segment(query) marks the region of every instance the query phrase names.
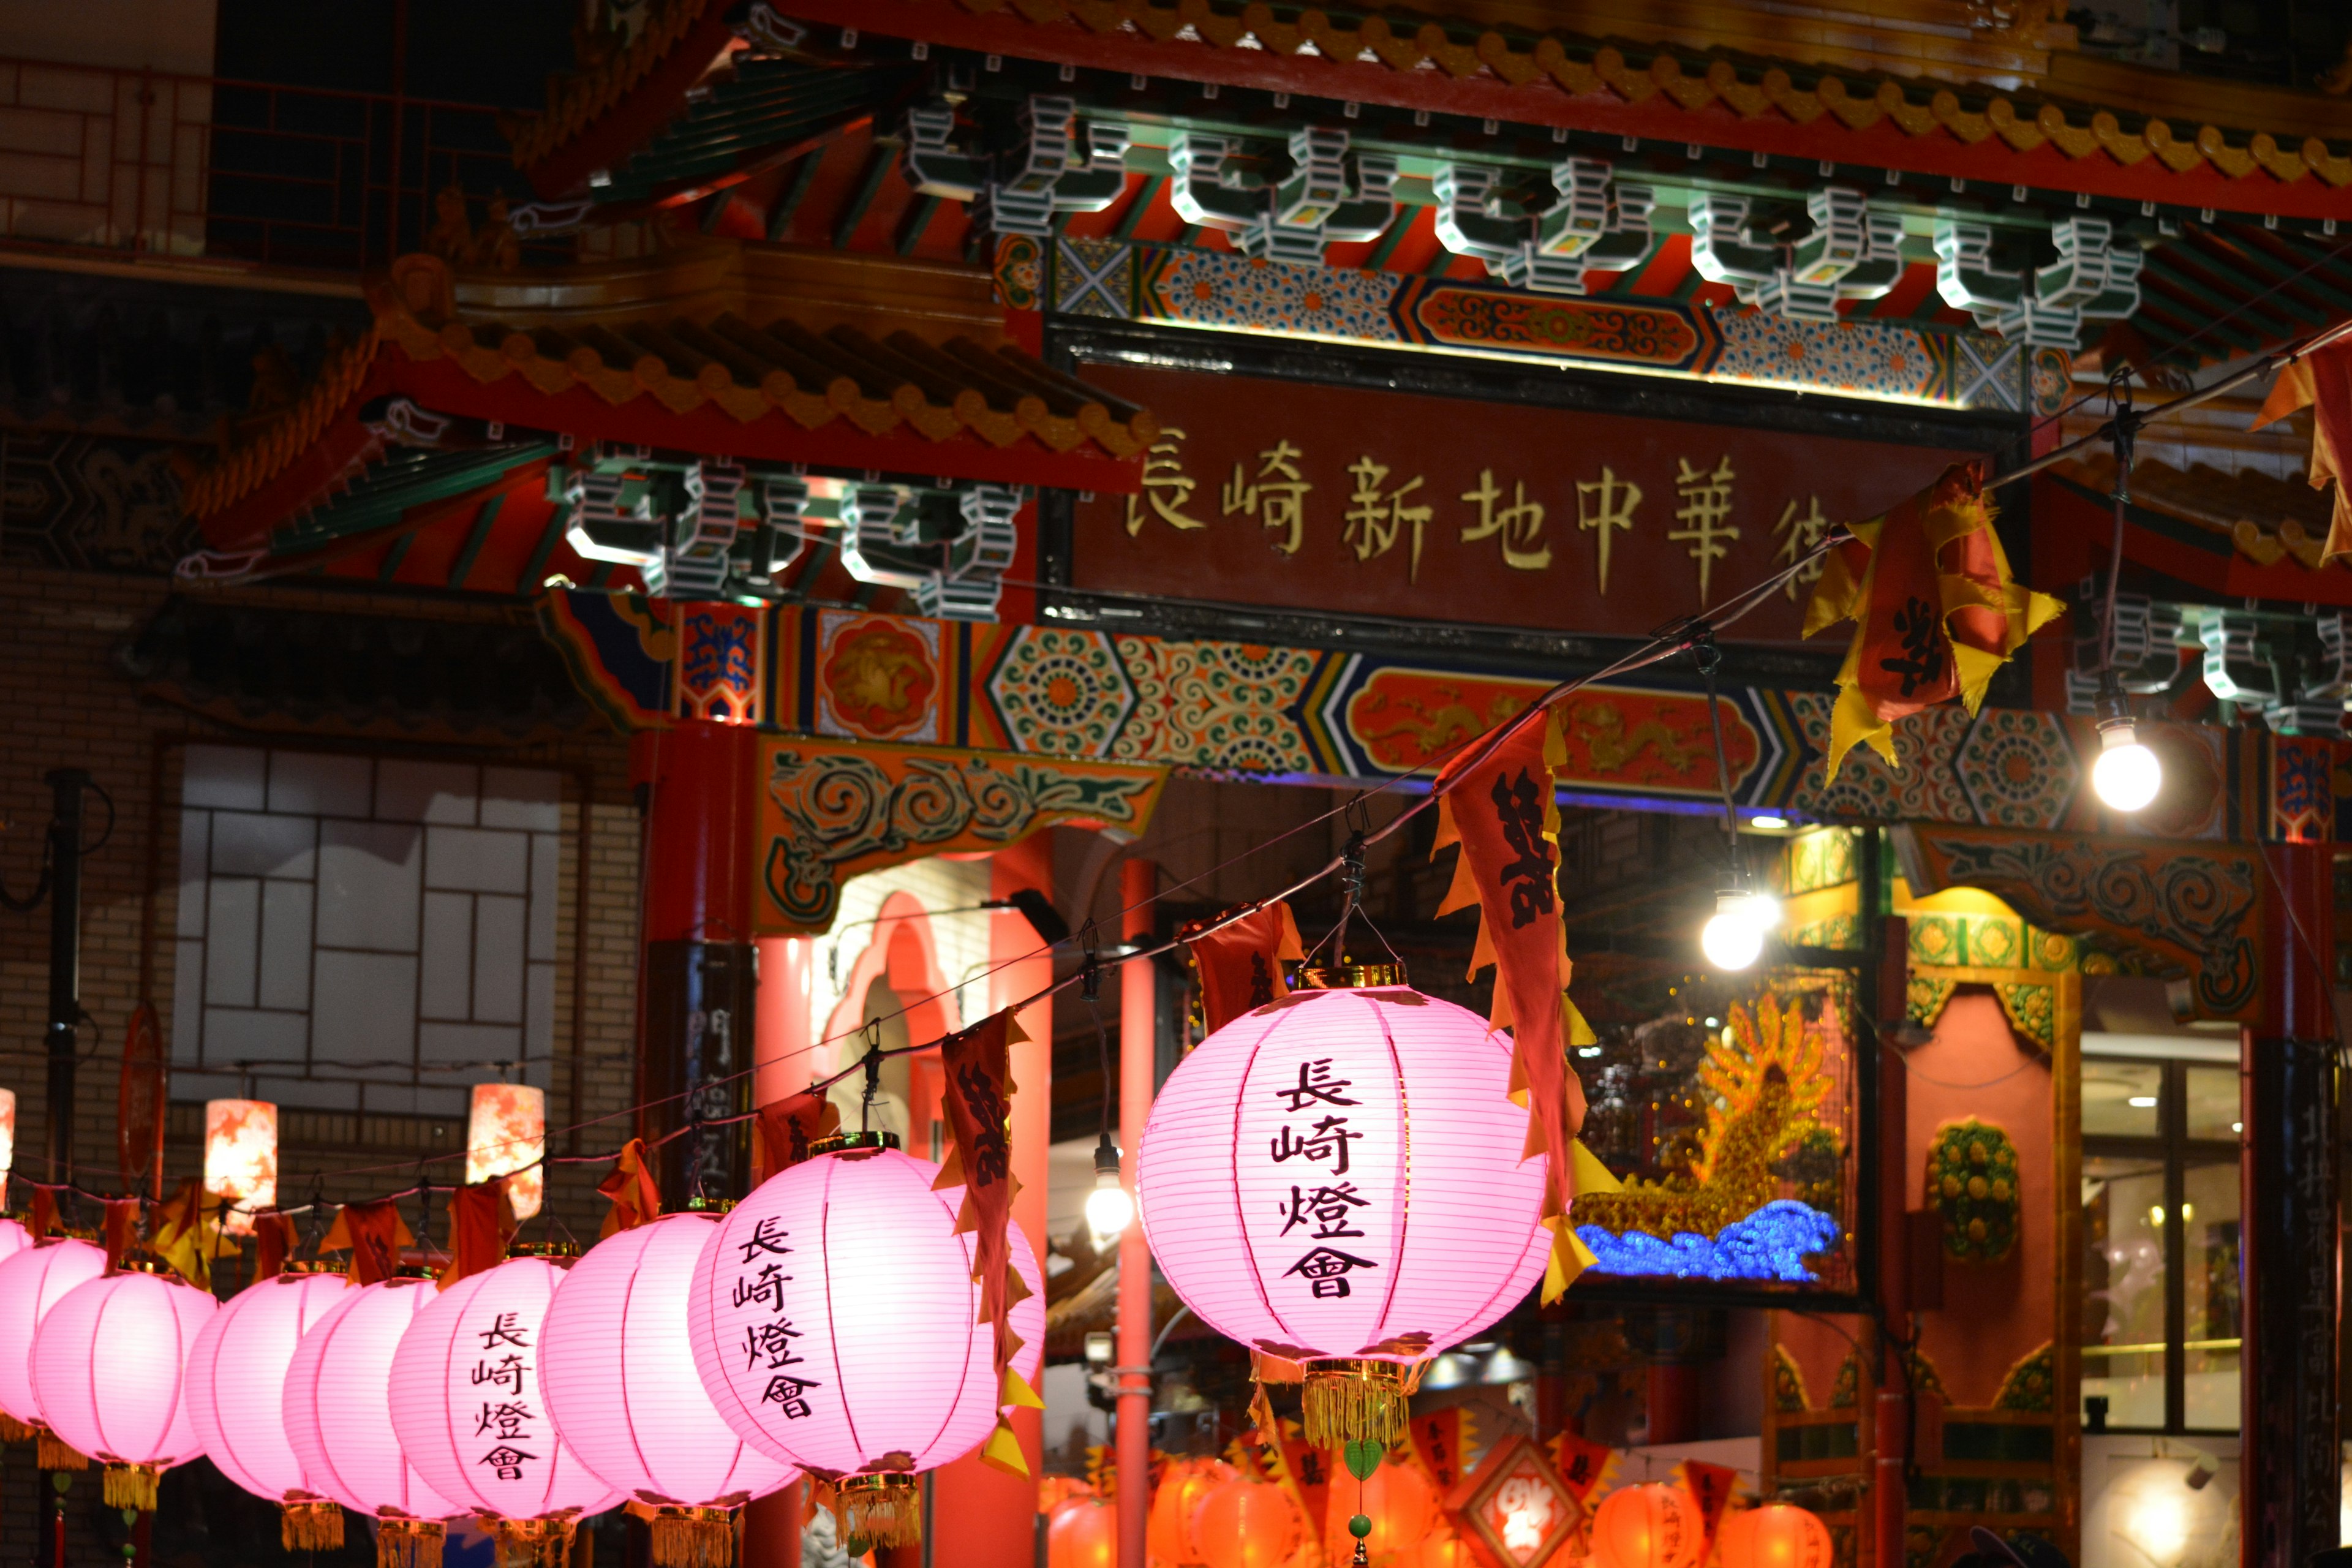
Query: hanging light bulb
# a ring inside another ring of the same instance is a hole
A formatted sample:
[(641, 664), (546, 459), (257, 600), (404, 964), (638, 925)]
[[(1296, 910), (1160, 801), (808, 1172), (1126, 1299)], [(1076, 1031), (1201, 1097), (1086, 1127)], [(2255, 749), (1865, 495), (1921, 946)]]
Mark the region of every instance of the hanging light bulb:
[(1123, 1235), (1136, 1214), (1133, 1198), (1120, 1180), (1119, 1152), (1107, 1131), (1102, 1133), (1095, 1154), (1096, 1184), (1086, 1199), (1085, 1215), (1094, 1243), (1098, 1249)]
[(1701, 932), (1700, 944), (1707, 962), (1716, 969), (1727, 972), (1743, 971), (1756, 963), (1761, 952), (1765, 935), (1779, 920), (1778, 901), (1737, 885), (1719, 890), (1716, 913), (1707, 921)]
[(2133, 721), (2120, 713), (2112, 717), (2103, 716), (2098, 725), (2102, 751), (2094, 766), (2092, 780), (2095, 792), (2108, 808), (2124, 813), (2137, 813), (2153, 801), (2162, 784), (2162, 765), (2155, 752), (2137, 739)]

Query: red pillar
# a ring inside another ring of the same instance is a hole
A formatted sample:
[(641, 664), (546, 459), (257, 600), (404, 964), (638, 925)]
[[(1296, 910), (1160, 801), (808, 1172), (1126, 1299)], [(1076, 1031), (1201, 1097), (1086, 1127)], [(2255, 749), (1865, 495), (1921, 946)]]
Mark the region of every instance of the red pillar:
[(2261, 940), (2264, 1005), (2262, 1025), (2242, 1034), (2242, 1561), (2251, 1568), (2296, 1568), (2337, 1542), (2341, 1456), (2336, 1353), (2340, 1281), (2337, 1026), (2332, 997), (2335, 935), (2331, 845), (2290, 843), (2257, 846), (2265, 859)]
[[(1878, 1342), (1879, 1370), (1871, 1433), (1874, 1568), (1901, 1568), (1906, 1561), (1907, 1464), (1912, 1414), (1906, 1372), (1894, 1362), (1902, 1352), (1890, 1340), (1910, 1334), (1908, 1226), (1906, 1217), (1910, 1164), (1907, 1138), (1907, 1070), (1896, 1049), (1881, 1039), (1868, 1047), (1877, 1051), (1879, 1143), (1875, 1196), (1879, 1294), (1883, 1308)], [(1876, 1017), (1901, 1016), (1907, 990), (1907, 921), (1890, 916), (1881, 921), (1881, 963), (1873, 994)]]
[[(1120, 1239), (1116, 1326), (1118, 1391), (1115, 1434), (1118, 1471), (1118, 1568), (1146, 1568), (1150, 1484), (1150, 1355), (1152, 1336), (1151, 1258), (1141, 1225), (1134, 1222)], [(1119, 1099), (1123, 1181), (1134, 1190), (1136, 1152), (1154, 1094), (1157, 1029), (1156, 979), (1152, 960), (1138, 957), (1122, 964), (1120, 1001)], [(1130, 858), (1121, 865), (1122, 939), (1148, 941), (1152, 933), (1159, 869), (1150, 862)]]
[[(1031, 1472), (1029, 1479), (1005, 1474), (968, 1457), (932, 1472), (931, 1563), (938, 1568), (1017, 1568), (1034, 1560), (1037, 1485), (1043, 1453), (1041, 1412), (1016, 1410), (1011, 1419)], [(1011, 1047), (1011, 1072), (1015, 1088), (1010, 1117), (1012, 1164), (1019, 1187), (1013, 1215), (1042, 1262), (1045, 1254), (1046, 1182), (1050, 1132), (1052, 1007), (1049, 1000), (1024, 1009), (1015, 1019), (1027, 1040)], [(1044, 990), (1053, 983), (1053, 959), (1021, 914), (1004, 910), (990, 916), (990, 1007), (1000, 1009)], [(1040, 833), (991, 858), (991, 898), (1003, 899), (1025, 887), (1052, 896), (1051, 841)]]
[[(756, 1042), (755, 957), (750, 936), (756, 734), (747, 726), (681, 720), (633, 736), (631, 763), (643, 812), (637, 1074), (638, 1132), (651, 1142), (698, 1116), (714, 1121), (751, 1109), (750, 1066)], [(738, 1196), (749, 1184), (750, 1127), (740, 1122), (672, 1141), (661, 1149), (656, 1168), (667, 1203), (683, 1205), (691, 1173), (712, 1196)]]

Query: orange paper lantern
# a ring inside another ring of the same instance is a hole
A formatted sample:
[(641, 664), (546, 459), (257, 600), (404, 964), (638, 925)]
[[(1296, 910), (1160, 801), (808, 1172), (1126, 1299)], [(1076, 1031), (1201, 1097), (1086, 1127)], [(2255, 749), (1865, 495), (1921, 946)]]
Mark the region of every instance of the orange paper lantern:
[(1194, 1545), (1192, 1525), (1199, 1506), (1211, 1491), (1237, 1476), (1232, 1466), (1213, 1458), (1182, 1458), (1170, 1460), (1154, 1489), (1147, 1521), (1147, 1557), (1151, 1568), (1184, 1568), (1203, 1561)]
[(1719, 1527), (1717, 1540), (1724, 1568), (1830, 1568), (1833, 1544), (1827, 1526), (1813, 1513), (1797, 1506), (1775, 1503), (1733, 1513)]
[[(1436, 1500), (1424, 1473), (1417, 1464), (1391, 1461), (1381, 1464), (1360, 1486), (1360, 1511), (1372, 1521), (1371, 1532), (1365, 1538), (1369, 1555), (1375, 1561), (1404, 1562), (1433, 1524)], [(1359, 1511), (1359, 1485), (1346, 1469), (1340, 1455), (1334, 1451), (1326, 1459), (1334, 1479), (1328, 1491), (1324, 1532), (1327, 1561), (1345, 1563), (1352, 1554), (1354, 1541), (1347, 1528), (1349, 1519)]]
[(1237, 1477), (1215, 1487), (1203, 1498), (1192, 1518), (1192, 1542), (1205, 1568), (1280, 1568), (1297, 1552), (1304, 1537), (1304, 1523), (1287, 1494), (1280, 1487)]
[(1593, 1526), (1593, 1556), (1614, 1568), (1695, 1568), (1705, 1547), (1703, 1525), (1696, 1505), (1682, 1489), (1660, 1482), (1619, 1488), (1600, 1504)]
[(1055, 1506), (1048, 1521), (1047, 1568), (1115, 1568), (1117, 1558), (1117, 1506), (1090, 1496), (1072, 1496)]

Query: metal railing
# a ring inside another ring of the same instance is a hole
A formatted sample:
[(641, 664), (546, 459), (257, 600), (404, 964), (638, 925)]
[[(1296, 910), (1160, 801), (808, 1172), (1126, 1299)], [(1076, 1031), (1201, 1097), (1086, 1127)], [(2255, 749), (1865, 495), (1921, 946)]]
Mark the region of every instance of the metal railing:
[[(454, 184), (468, 196), (467, 221), (478, 226), (488, 198), (530, 199), (490, 108), (440, 100), (0, 58), (0, 240), (229, 258), (333, 271), (360, 271), (423, 247), (439, 217), (436, 197)], [(532, 245), (533, 259), (568, 257), (568, 243)]]

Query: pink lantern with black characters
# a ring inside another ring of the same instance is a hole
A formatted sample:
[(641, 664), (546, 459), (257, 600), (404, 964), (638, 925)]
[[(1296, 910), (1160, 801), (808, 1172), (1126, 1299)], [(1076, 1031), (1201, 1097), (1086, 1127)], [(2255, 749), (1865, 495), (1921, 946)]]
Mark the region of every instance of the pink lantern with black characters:
[[(940, 1166), (898, 1152), (891, 1136), (877, 1131), (820, 1141), (817, 1154), (768, 1180), (728, 1215), (700, 1258), (688, 1309), (696, 1366), (719, 1414), (742, 1438), (832, 1484), (845, 1534), (877, 1546), (903, 1545), (919, 1538), (920, 1510), (915, 1474), (964, 1456), (992, 1436), (1006, 1400), (993, 1359), (993, 1326), (979, 1320), (982, 1289), (972, 1279), (974, 1237), (955, 1233), (964, 1189), (932, 1190)], [(1042, 1356), (1045, 1321), (1043, 1280), (1030, 1242), (1016, 1226), (1008, 1234), (1013, 1264), (1029, 1294), (1011, 1307), (1009, 1327), (1022, 1342), (1011, 1369), (1033, 1383)]]
[(545, 1258), (524, 1256), (458, 1280), (417, 1311), (394, 1353), (390, 1374), (390, 1414), (403, 1450), (434, 1490), (461, 1508), (481, 1516), (509, 1563), (527, 1557), (547, 1568), (557, 1568), (566, 1558), (578, 1519), (615, 1506), (623, 1496), (595, 1475), (561, 1437), (549, 1413), (541, 1375), (546, 1314), (565, 1270)]
[(289, 1437), (282, 1406), (289, 1372), (303, 1337), (347, 1297), (349, 1282), (342, 1274), (288, 1273), (258, 1280), (224, 1304), (198, 1336), (189, 1356), (184, 1383), (189, 1416), (206, 1456), (232, 1482), (280, 1507), (282, 1545), (289, 1551), (339, 1550), (343, 1543), (341, 1508), (309, 1479)]
[(388, 1384), (394, 1356), (413, 1319), (437, 1296), (429, 1279), (396, 1277), (355, 1289), (338, 1278), (342, 1295), (298, 1342), (284, 1379), (280, 1410), (289, 1440), (310, 1488), (375, 1521), (378, 1568), (432, 1568), (440, 1562), (447, 1521), (467, 1511), (436, 1492), (408, 1460), (392, 1424)]
[(204, 1452), (184, 1399), (184, 1376), (191, 1350), (219, 1306), (215, 1297), (164, 1273), (127, 1266), (123, 1271), (88, 1280), (62, 1295), (40, 1320), (31, 1352), (32, 1381), (42, 1415), (59, 1441), (105, 1466), (102, 1498), (109, 1507), (152, 1511), (159, 1473)]
[(64, 1294), (103, 1273), (104, 1255), (100, 1248), (83, 1240), (53, 1238), (18, 1248), (0, 1261), (0, 1411), (7, 1419), (0, 1425), (0, 1435), (17, 1441), (29, 1435), (38, 1437), (37, 1464), (44, 1469), (86, 1469), (87, 1458), (58, 1442), (45, 1420), (32, 1382), (31, 1350), (39, 1321)]
[(696, 1370), (688, 1325), (688, 1292), (705, 1245), (719, 1229), (716, 1215), (683, 1211), (616, 1233), (597, 1245), (570, 1268), (548, 1310), (541, 1346), (541, 1377), (551, 1415), (567, 1447), (611, 1487), (651, 1510), (651, 1557), (660, 1568), (722, 1568), (732, 1560), (737, 1512), (744, 1502), (796, 1480), (798, 1469), (743, 1440), (719, 1415)]
[(1518, 1302), (1543, 1274), (1554, 1236), (1541, 1222), (1547, 1161), (1522, 1157), (1528, 1115), (1510, 1099), (1511, 1043), (1472, 1012), (1409, 989), (1391, 965), (1350, 970), (1351, 987), (1300, 992), (1242, 1016), (1213, 1034), (1179, 1064), (1156, 1100), (1137, 1151), (1138, 1203), (1152, 1254), (1171, 1285), (1203, 1322), (1267, 1356), (1303, 1363), (1306, 1438), (1318, 1447), (1363, 1438), (1391, 1444), (1402, 1438), (1406, 1395), (1419, 1363), (1488, 1325)]

